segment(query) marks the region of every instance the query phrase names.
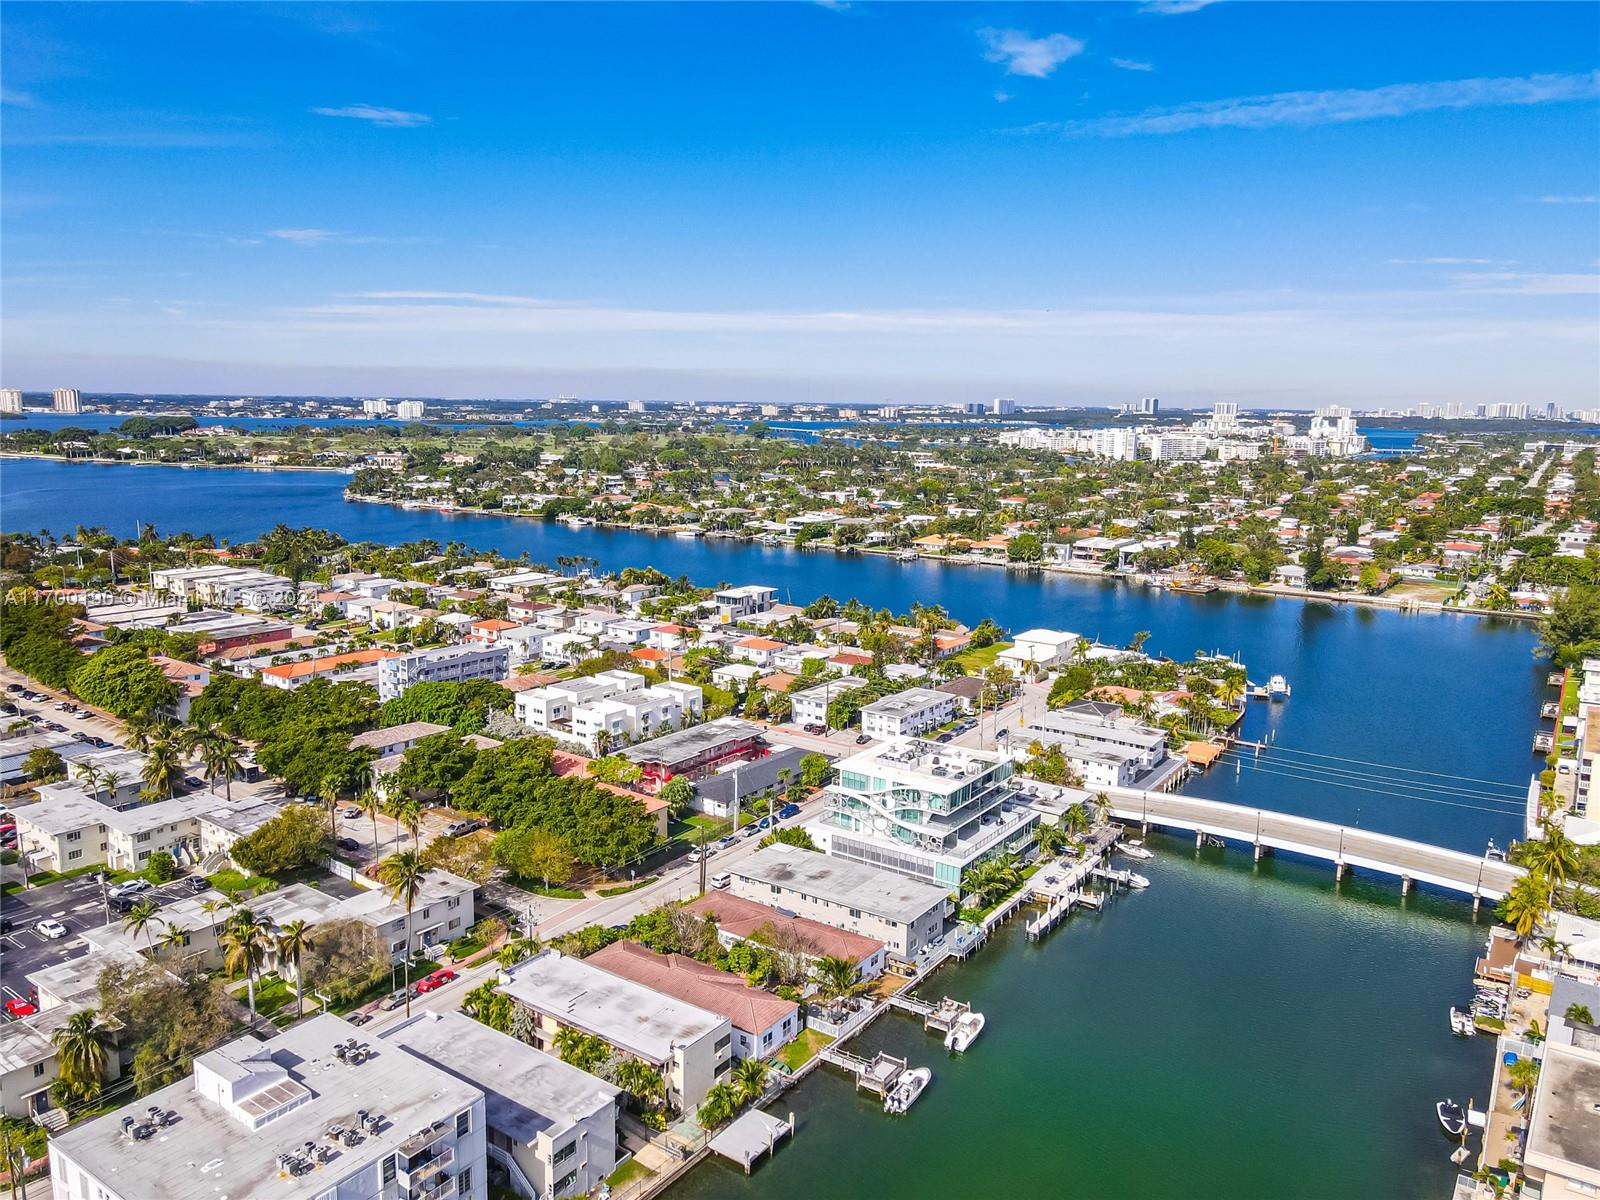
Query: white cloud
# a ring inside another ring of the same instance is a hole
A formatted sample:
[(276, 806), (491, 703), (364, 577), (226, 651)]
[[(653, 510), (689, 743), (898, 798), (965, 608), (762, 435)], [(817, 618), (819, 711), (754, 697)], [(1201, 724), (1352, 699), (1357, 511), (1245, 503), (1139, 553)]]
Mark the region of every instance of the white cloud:
[(1410, 115), (1423, 112), (1592, 100), (1600, 95), (1600, 71), (1581, 74), (1472, 79), (1413, 84), (1395, 84), (1375, 88), (1293, 92), (1198, 102), (1148, 110), (1141, 114), (1039, 124), (1029, 128), (1031, 132), (1058, 132), (1073, 136), (1112, 137), (1181, 133), (1199, 129), (1324, 125)]
[(1454, 266), (1467, 265), (1493, 265), (1500, 260), (1481, 258), (1446, 256), (1434, 256), (1418, 258), (1391, 258), (1384, 261), (1391, 265), (1450, 265)]
[(409, 128), (431, 123), (432, 118), (425, 114), (365, 104), (356, 104), (342, 107), (318, 107), (311, 110), (316, 114), (330, 117), (354, 119), (367, 122), (377, 126), (397, 128)]
[(1009, 74), (1045, 79), (1063, 62), (1082, 53), (1085, 45), (1081, 40), (1059, 33), (1036, 38), (1020, 30), (986, 28), (979, 31), (979, 37), (987, 47), (985, 58), (991, 62), (1003, 64)]
[(1483, 294), (1556, 296), (1600, 295), (1600, 274), (1588, 273), (1545, 273), (1500, 271), (1457, 274), (1453, 279), (1466, 291)]
[(1013, 94), (1002, 90), (998, 90), (993, 93), (994, 100), (999, 103), (1004, 103), (1008, 102), (1014, 98)]
[(355, 235), (319, 228), (286, 228), (266, 231), (266, 237), (302, 246), (315, 246), (327, 244), (378, 244), (397, 240), (369, 235)]
[(1140, 72), (1150, 72), (1154, 70), (1153, 64), (1124, 58), (1115, 57), (1111, 59), (1113, 65), (1121, 69)]
[(1141, 6), (1139, 12), (1163, 15), (1181, 15), (1195, 12), (1219, 1), (1217, 0), (1150, 0)]
[(1600, 195), (1545, 195), (1538, 198), (1539, 203), (1555, 205), (1583, 205), (1600, 203)]
[(37, 103), (36, 99), (31, 94), (7, 87), (0, 86), (0, 104), (21, 107), (34, 107)]

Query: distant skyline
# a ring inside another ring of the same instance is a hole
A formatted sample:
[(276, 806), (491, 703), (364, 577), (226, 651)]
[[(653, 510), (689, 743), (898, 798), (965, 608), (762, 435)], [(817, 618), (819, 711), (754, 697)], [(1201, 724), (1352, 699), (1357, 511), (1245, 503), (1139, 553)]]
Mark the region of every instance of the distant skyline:
[(1117, 404), (1151, 394), (1174, 406), (1390, 407), (1508, 401), (1593, 408), (1600, 392), (1600, 5), (1323, 5), (1156, 0), (1134, 5), (901, 4), (627, 5), (7, 5), (0, 17), (0, 142), (6, 156), (0, 231), (0, 385), (172, 393), (541, 396), (710, 402), (955, 403), (1014, 395), (1021, 405)]

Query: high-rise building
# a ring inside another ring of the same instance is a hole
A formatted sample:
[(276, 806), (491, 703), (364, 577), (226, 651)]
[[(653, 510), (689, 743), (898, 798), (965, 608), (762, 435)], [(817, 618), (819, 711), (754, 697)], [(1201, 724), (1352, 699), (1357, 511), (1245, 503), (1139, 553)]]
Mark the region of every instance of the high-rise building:
[(1135, 411), (1140, 415), (1154, 416), (1159, 414), (1160, 400), (1156, 397), (1144, 397), (1139, 400)]
[(963, 405), (963, 410), (966, 415), (972, 415), (977, 416), (986, 415), (988, 410), (988, 406), (981, 402), (968, 402)]
[(991, 415), (1012, 415), (1016, 413), (1017, 407), (1015, 400), (1011, 398), (995, 398), (991, 404)]
[(82, 412), (80, 392), (76, 389), (70, 388), (55, 388), (53, 394), (53, 412), (75, 414)]
[(646, 410), (645, 402), (641, 400), (631, 400), (627, 402), (627, 411), (630, 413), (644, 413)]
[(405, 400), (399, 402), (396, 407), (396, 416), (402, 420), (419, 420), (424, 416), (426, 405), (422, 400)]
[(1233, 428), (1237, 425), (1238, 413), (1238, 402), (1227, 402), (1219, 401), (1213, 406), (1212, 423), (1213, 427), (1219, 429)]
[(378, 398), (374, 399), (363, 399), (362, 404), (362, 411), (365, 416), (377, 418), (388, 417), (390, 410), (390, 403), (387, 399)]
[(0, 389), (0, 413), (11, 414), (21, 414), (23, 410), (23, 399), (21, 390), (13, 388)]

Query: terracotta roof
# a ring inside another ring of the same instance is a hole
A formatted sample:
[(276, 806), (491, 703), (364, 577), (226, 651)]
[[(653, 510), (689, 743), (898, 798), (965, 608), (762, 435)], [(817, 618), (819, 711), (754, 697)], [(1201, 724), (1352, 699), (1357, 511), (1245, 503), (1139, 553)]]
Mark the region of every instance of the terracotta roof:
[(815, 955), (846, 958), (859, 964), (884, 947), (882, 943), (863, 935), (835, 928), (811, 919), (786, 915), (767, 905), (723, 892), (711, 892), (685, 905), (685, 911), (713, 917), (719, 927), (734, 937), (748, 938), (768, 927), (793, 932), (809, 943)]
[(785, 693), (798, 676), (783, 672), (776, 672), (761, 678), (758, 682), (763, 689), (776, 693)]
[(493, 632), (500, 632), (521, 627), (515, 622), (497, 619), (483, 619), (472, 622), (471, 629)]
[(775, 651), (785, 648), (785, 643), (765, 638), (754, 636), (738, 639), (734, 644), (739, 647), (769, 651)]
[(796, 1004), (745, 983), (741, 978), (680, 954), (660, 955), (637, 943), (620, 940), (585, 958), (585, 963), (710, 1012), (727, 1017), (736, 1028), (757, 1035), (799, 1012)]
[(668, 806), (667, 802), (656, 796), (644, 794), (619, 786), (588, 777), (588, 768), (592, 760), (581, 755), (558, 750), (552, 752), (552, 768), (557, 777), (576, 776), (586, 778), (598, 788), (632, 799), (642, 805), (647, 813), (654, 813)]
[(342, 667), (367, 664), (399, 656), (393, 651), (373, 648), (336, 655), (302, 660), (263, 668), (261, 674), (283, 679), (295, 679), (333, 671)]

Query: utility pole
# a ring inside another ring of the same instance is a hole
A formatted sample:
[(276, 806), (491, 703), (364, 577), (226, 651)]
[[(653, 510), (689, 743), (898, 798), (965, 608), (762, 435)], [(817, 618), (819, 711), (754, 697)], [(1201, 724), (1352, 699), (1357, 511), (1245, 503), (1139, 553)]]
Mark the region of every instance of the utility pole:
[(699, 893), (704, 894), (707, 889), (707, 857), (705, 851), (705, 829), (703, 825), (699, 827)]

